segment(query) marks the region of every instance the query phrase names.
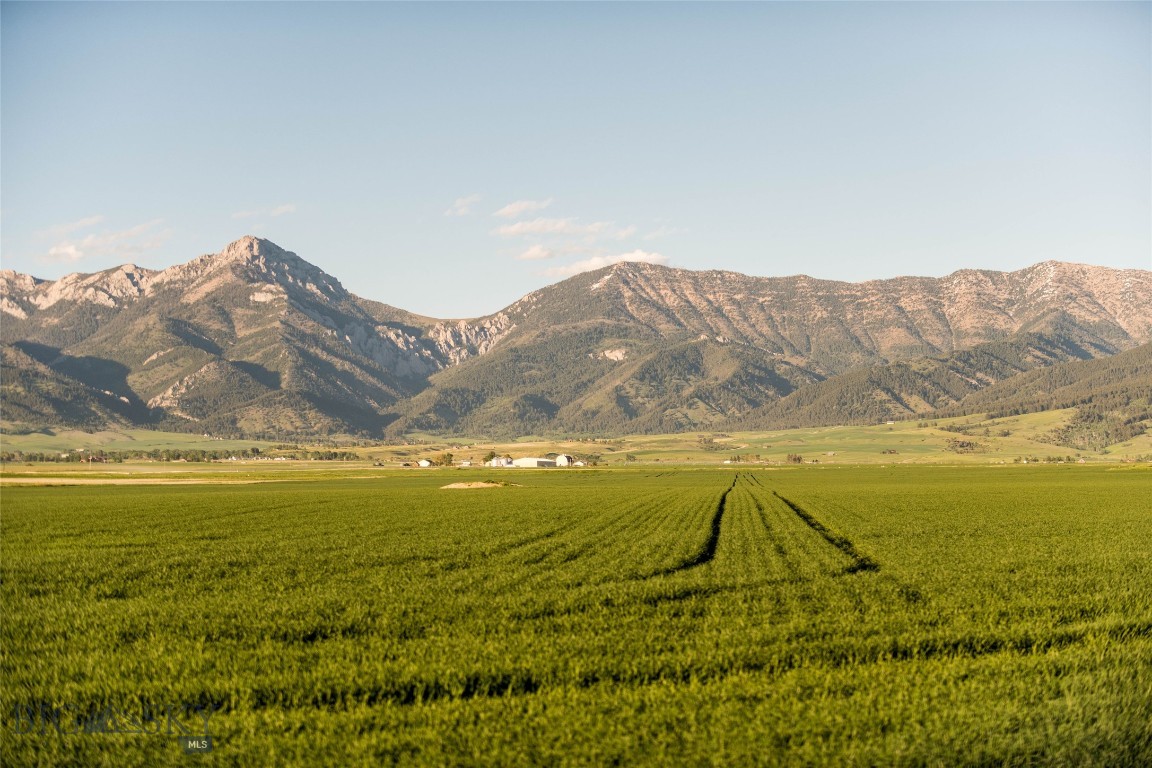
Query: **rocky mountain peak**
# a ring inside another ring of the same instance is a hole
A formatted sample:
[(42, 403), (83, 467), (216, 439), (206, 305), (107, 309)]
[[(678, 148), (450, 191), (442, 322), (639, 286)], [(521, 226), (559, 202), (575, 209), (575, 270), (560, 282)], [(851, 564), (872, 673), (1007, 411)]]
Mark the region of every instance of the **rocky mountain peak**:
[(248, 266), (246, 276), (255, 282), (273, 282), (288, 290), (303, 289), (318, 297), (333, 298), (346, 296), (346, 292), (338, 280), (290, 251), (285, 250), (268, 240), (251, 236), (246, 236), (228, 245), (220, 255), (221, 260)]
[(47, 281), (35, 277), (31, 275), (17, 272), (13, 270), (4, 269), (0, 271), (0, 289), (6, 295), (12, 293), (15, 289), (28, 290), (32, 290), (38, 285)]
[(295, 257), (295, 254), (288, 252), (269, 240), (250, 235), (246, 235), (228, 244), (217, 256), (219, 260), (231, 262), (252, 262), (274, 260), (282, 260), (288, 256)]
[(56, 281), (48, 281), (10, 271), (0, 273), (0, 293), (4, 293), (0, 311), (20, 319), (26, 319), (30, 308), (47, 309), (61, 302), (93, 304), (113, 308), (134, 300), (145, 293), (158, 272), (127, 264), (96, 273), (71, 273)]
[(164, 272), (175, 274), (180, 271), (200, 273), (217, 271), (223, 268), (243, 267), (250, 265), (259, 265), (266, 266), (284, 264), (303, 264), (316, 269), (292, 252), (285, 250), (269, 240), (250, 235), (246, 235), (230, 243), (217, 253), (206, 254), (182, 265), (177, 265)]
[(211, 291), (225, 286), (238, 279), (253, 286), (277, 286), (286, 292), (303, 291), (318, 298), (333, 299), (346, 297), (347, 293), (338, 280), (291, 252), (266, 239), (247, 235), (231, 243), (218, 253), (205, 255), (184, 264), (168, 268), (157, 278), (156, 283), (176, 283), (188, 286), (181, 300), (186, 303), (201, 299)]

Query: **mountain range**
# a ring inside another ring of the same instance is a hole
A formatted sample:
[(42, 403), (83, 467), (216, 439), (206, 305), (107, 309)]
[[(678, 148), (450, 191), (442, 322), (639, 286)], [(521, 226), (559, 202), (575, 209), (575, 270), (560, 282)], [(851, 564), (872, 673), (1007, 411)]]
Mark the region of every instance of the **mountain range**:
[(385, 438), (415, 431), (500, 437), (531, 433), (610, 434), (858, 423), (962, 410), (978, 401), (984, 409), (1010, 408), (1020, 392), (1010, 383), (1028, 372), (1114, 356), (1152, 342), (1152, 273), (1048, 261), (1014, 272), (963, 270), (941, 278), (907, 277), (850, 284), (799, 276), (770, 278), (624, 262), (543, 288), (490, 316), (463, 320), (429, 318), (356, 296), (324, 271), (267, 240), (245, 236), (220, 251), (161, 271), (129, 265), (50, 281), (0, 270), (1, 416), (9, 423), (95, 427), (118, 424), (270, 438), (348, 434)]

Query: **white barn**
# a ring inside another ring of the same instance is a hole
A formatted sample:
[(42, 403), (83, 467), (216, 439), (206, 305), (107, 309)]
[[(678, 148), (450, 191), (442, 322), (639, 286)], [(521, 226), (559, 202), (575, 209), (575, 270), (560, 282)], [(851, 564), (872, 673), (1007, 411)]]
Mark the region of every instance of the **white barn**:
[(543, 467), (553, 467), (557, 466), (557, 462), (551, 459), (532, 457), (513, 459), (512, 465), (515, 467), (528, 467), (532, 468)]
[(573, 456), (565, 454), (558, 454), (555, 460), (556, 466), (574, 466), (576, 462)]

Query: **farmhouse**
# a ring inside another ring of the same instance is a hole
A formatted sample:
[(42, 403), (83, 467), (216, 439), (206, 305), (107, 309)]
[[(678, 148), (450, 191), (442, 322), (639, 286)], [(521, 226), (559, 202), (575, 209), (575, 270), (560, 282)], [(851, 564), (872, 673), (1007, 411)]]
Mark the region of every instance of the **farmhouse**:
[(487, 466), (500, 468), (505, 467), (509, 467), (513, 465), (512, 458), (497, 456), (487, 462)]
[(555, 461), (556, 466), (574, 466), (576, 462), (573, 456), (564, 454), (560, 454), (556, 456)]
[(556, 467), (558, 462), (552, 459), (531, 457), (525, 457), (513, 460), (512, 465), (516, 467)]

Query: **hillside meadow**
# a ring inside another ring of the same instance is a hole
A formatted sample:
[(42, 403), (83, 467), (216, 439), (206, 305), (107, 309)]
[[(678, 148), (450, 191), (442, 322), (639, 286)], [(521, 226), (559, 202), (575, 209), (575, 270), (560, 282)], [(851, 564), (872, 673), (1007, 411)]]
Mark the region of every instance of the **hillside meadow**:
[[(352, 765), (1140, 765), (1152, 762), (1152, 513), (1152, 470), (1136, 465), (819, 466), (430, 471), (349, 468), (350, 476), (266, 473), (242, 483), (4, 487), (0, 579), (4, 621), (0, 627), (0, 762), (6, 765)], [(186, 740), (211, 737), (211, 750), (189, 757)], [(444, 489), (462, 478), (492, 483), (475, 490)]]
[[(465, 460), (478, 464), (491, 452), (514, 457), (564, 452), (605, 465), (656, 462), (693, 465), (716, 465), (727, 461), (783, 465), (791, 456), (826, 464), (998, 464), (1030, 460), (1104, 462), (1147, 461), (1152, 459), (1152, 434), (1142, 434), (1098, 451), (1080, 450), (1053, 442), (1053, 435), (1075, 417), (1075, 408), (993, 418), (979, 415), (932, 420), (901, 421), (869, 426), (839, 426), (752, 432), (708, 432), (575, 438), (560, 436), (526, 436), (514, 441), (494, 442), (482, 437), (413, 433), (404, 440), (388, 444), (360, 441), (346, 435), (321, 444), (287, 444), (253, 440), (221, 439), (192, 434), (136, 429), (122, 429), (91, 432), (62, 429), (0, 435), (0, 448), (7, 452), (161, 452), (165, 450), (222, 452), (258, 449), (265, 458), (300, 456), (304, 451), (336, 450), (355, 453), (368, 465), (398, 466), (450, 453), (456, 465)], [(233, 470), (181, 462), (129, 461), (114, 468), (95, 466), (87, 470), (123, 472), (203, 473)], [(252, 472), (251, 464), (262, 472), (300, 471), (307, 466), (344, 475), (355, 462), (293, 462), (273, 465), (265, 461), (248, 463), (241, 472)], [(4, 476), (60, 471), (56, 464), (24, 466), (10, 463), (4, 467)]]

